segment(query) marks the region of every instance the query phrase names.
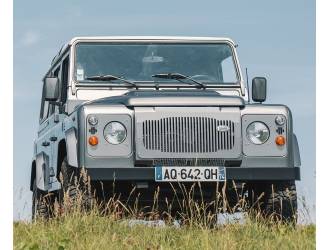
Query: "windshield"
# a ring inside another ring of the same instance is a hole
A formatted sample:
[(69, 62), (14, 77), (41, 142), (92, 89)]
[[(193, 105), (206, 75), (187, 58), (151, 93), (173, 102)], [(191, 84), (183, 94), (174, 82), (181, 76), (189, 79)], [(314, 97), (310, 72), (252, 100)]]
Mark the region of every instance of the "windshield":
[[(84, 83), (92, 83), (97, 82), (96, 76), (100, 77), (109, 75), (116, 76), (135, 82), (155, 82), (178, 83), (170, 78), (158, 78), (152, 77), (158, 74), (178, 73), (189, 77), (199, 82), (207, 84), (237, 84), (238, 82), (236, 69), (231, 46), (225, 43), (212, 44), (200, 43), (196, 44), (166, 43), (96, 43), (77, 43), (76, 48), (75, 79), (79, 82)], [(118, 82), (112, 78), (111, 82)]]

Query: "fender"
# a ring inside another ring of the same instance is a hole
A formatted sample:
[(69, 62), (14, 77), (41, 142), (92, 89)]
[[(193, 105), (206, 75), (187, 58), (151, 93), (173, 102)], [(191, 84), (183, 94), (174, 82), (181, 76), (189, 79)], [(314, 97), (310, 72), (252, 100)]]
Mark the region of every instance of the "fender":
[[(50, 170), (49, 165), (45, 164), (47, 161), (47, 156), (42, 156), (44, 157), (39, 156), (39, 165), (38, 162), (38, 157), (37, 155), (36, 166), (37, 172), (36, 176), (37, 180), (37, 185), (39, 189), (46, 191), (55, 191), (61, 189), (61, 184), (56, 174), (59, 171), (58, 166), (58, 159), (56, 159), (57, 164), (54, 166), (53, 171), (56, 170), (55, 175), (50, 176)], [(74, 167), (78, 167), (77, 143), (76, 132), (76, 128), (72, 127), (65, 131), (65, 138), (66, 152), (67, 158), (69, 165)], [(53, 156), (58, 157), (59, 146), (55, 152), (58, 153)], [(60, 144), (57, 144), (58, 147)]]
[(44, 152), (40, 152), (40, 153), (36, 155), (36, 170), (35, 175), (37, 188), (41, 190), (46, 191), (49, 189), (49, 183), (50, 179), (49, 178), (49, 158)]
[(301, 165), (301, 161), (299, 147), (297, 138), (295, 134), (293, 134), (293, 159), (294, 167), (300, 167)]
[(76, 129), (73, 127), (72, 127), (65, 131), (66, 142), (67, 156), (68, 163), (69, 165), (74, 167), (78, 167), (78, 157), (77, 142)]
[[(36, 155), (35, 159), (32, 164), (31, 175), (30, 189), (33, 190), (33, 185), (34, 177), (36, 180), (36, 184), (38, 189), (45, 191), (52, 191), (60, 189), (61, 185), (58, 179), (53, 177), (51, 181), (50, 175), (49, 158), (44, 152), (40, 152), (40, 153)], [(76, 129), (73, 127), (65, 131), (67, 157), (69, 165), (74, 167), (78, 167), (77, 142), (76, 133)]]

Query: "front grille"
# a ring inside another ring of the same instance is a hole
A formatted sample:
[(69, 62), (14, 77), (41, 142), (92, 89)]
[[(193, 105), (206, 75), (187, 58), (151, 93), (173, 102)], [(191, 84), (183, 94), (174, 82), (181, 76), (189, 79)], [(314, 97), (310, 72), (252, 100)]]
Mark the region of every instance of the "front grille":
[(234, 123), (230, 120), (223, 120), (207, 117), (167, 117), (156, 120), (144, 120), (142, 124), (142, 139), (144, 147), (148, 150), (154, 150), (166, 153), (214, 153), (220, 151), (227, 151), (233, 149), (235, 141)]

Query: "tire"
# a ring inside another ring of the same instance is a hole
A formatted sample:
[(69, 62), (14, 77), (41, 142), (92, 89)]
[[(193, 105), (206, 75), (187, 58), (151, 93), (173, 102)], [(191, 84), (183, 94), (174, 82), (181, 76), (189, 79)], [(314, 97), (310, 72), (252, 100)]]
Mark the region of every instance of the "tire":
[(47, 193), (42, 191), (38, 189), (36, 184), (36, 180), (35, 179), (33, 185), (32, 206), (32, 220), (41, 219), (48, 219), (53, 216), (52, 215), (54, 206), (54, 198), (52, 193)]
[(290, 223), (297, 223), (297, 197), (296, 186), (294, 181), (281, 181), (281, 182), (253, 184), (249, 191), (249, 196), (251, 208), (255, 211), (257, 208), (257, 212), (261, 212), (262, 217), (275, 219), (276, 221), (280, 221)]
[[(67, 159), (67, 157), (65, 157), (62, 162), (60, 171), (62, 176), (61, 183), (62, 181), (62, 188), (60, 192), (59, 198), (61, 205), (65, 204), (64, 203), (65, 196), (66, 194), (69, 200), (72, 205), (77, 205), (77, 202), (81, 201), (82, 209), (87, 211), (91, 209), (93, 200), (91, 195), (90, 188), (88, 188), (88, 185), (80, 173), (79, 169), (69, 166)], [(81, 200), (78, 199), (81, 198)]]

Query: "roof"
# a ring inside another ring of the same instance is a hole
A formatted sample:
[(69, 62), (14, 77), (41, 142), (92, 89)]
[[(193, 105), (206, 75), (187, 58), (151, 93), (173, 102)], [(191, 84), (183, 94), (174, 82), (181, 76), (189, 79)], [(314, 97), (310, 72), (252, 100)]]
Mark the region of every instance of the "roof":
[(71, 39), (68, 43), (68, 45), (71, 45), (77, 41), (86, 40), (96, 40), (94, 41), (101, 40), (128, 40), (126, 41), (135, 40), (139, 40), (144, 41), (149, 40), (160, 41), (158, 40), (179, 41), (206, 41), (204, 42), (211, 41), (227, 41), (232, 43), (235, 44), (233, 40), (229, 38), (221, 37), (198, 37), (178, 36), (94, 36), (86, 37), (88, 36), (84, 37), (75, 37)]

